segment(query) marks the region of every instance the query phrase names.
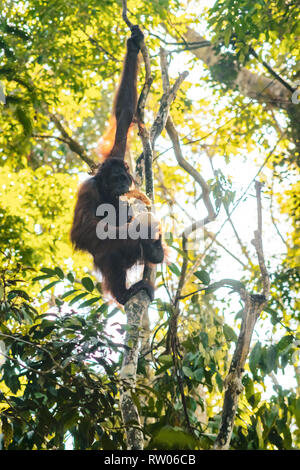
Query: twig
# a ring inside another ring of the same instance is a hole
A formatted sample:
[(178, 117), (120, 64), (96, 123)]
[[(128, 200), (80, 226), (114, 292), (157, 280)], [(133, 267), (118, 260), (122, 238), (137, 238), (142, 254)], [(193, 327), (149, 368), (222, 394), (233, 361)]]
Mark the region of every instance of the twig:
[(204, 228), (204, 234), (211, 238), (211, 240), (214, 240), (214, 242), (230, 255), (232, 257), (240, 264), (244, 267), (242, 268), (247, 268), (247, 265), (245, 264), (236, 256), (225, 246), (220, 242), (216, 239), (215, 234), (212, 233), (208, 231)]
[(277, 233), (285, 247), (287, 247), (287, 243), (284, 239), (279, 229), (274, 216), (273, 209), (273, 199), (274, 195), (273, 188), (273, 180), (272, 178), (272, 183), (270, 195), (270, 213), (271, 219)]
[[(201, 41), (189, 42), (183, 41), (185, 42), (171, 42), (167, 41), (158, 35), (150, 31), (149, 30), (149, 35), (157, 38), (160, 42), (165, 44), (166, 45), (183, 46), (188, 47), (186, 46), (199, 47), (206, 47), (210, 45), (211, 44), (209, 41), (205, 40)], [(169, 55), (169, 50), (168, 53)]]
[[(11, 335), (10, 335), (0, 332), (0, 337), (7, 338), (11, 339), (17, 342), (21, 342), (42, 351), (48, 354), (54, 365), (54, 367), (61, 368), (62, 370), (64, 369), (60, 364), (56, 362), (53, 356), (47, 349), (36, 344), (32, 342), (27, 341), (21, 338)], [(50, 371), (52, 369), (51, 367)]]
[(127, 16), (127, 0), (122, 0), (122, 4), (123, 8), (122, 13), (122, 17), (125, 22), (130, 29), (133, 27), (133, 23), (131, 23)]
[(229, 288), (235, 291), (240, 293), (241, 289), (244, 289), (244, 285), (239, 281), (238, 281), (231, 279), (223, 279), (221, 280), (211, 284), (208, 286), (202, 287), (196, 290), (185, 295), (180, 296), (179, 299), (184, 299), (191, 296), (203, 291), (206, 293), (210, 293), (220, 288), (225, 287)]
[[(181, 271), (171, 317), (169, 323), (166, 345), (167, 353), (172, 352), (173, 363), (180, 394), (187, 428), (191, 434), (193, 431), (189, 417), (183, 383), (181, 370), (182, 370), (180, 349), (180, 345), (177, 331), (178, 323), (178, 319), (180, 314), (179, 297), (185, 282), (185, 277), (188, 264), (187, 247), (187, 237), (183, 233), (182, 240), (182, 248), (184, 253)], [(153, 145), (154, 145), (155, 140), (165, 125), (168, 133), (167, 123), (170, 121), (169, 112), (169, 108), (171, 103), (174, 99), (177, 91), (180, 85), (187, 75), (187, 71), (180, 74), (172, 88), (170, 87), (169, 74), (168, 76), (167, 53), (163, 48), (160, 48), (160, 58), (162, 74), (163, 90), (164, 94), (161, 103), (160, 109), (158, 115), (159, 119), (156, 119), (152, 129), (152, 133)]]
[(98, 49), (103, 52), (114, 61), (116, 62), (120, 62), (120, 60), (115, 57), (108, 51), (102, 46), (99, 44), (98, 40), (92, 37), (87, 35), (84, 30), (82, 30), (84, 34), (88, 37), (89, 42)]
[[(254, 181), (260, 173), (276, 150), (279, 143), (284, 136), (286, 134), (284, 133), (279, 136), (279, 137), (273, 148), (271, 150), (266, 157), (264, 161), (258, 170), (255, 175), (251, 180), (242, 194), (232, 207), (228, 215), (231, 216), (245, 196), (249, 190), (252, 185)], [(194, 264), (192, 268), (187, 275), (187, 282), (193, 274), (198, 268), (201, 263), (203, 258), (207, 252), (214, 242), (212, 239), (212, 242), (208, 245), (203, 253), (199, 257)], [(229, 220), (228, 216), (224, 221), (221, 226), (215, 234), (215, 239), (220, 234), (226, 224)]]
[[(231, 226), (238, 243), (240, 247), (242, 252), (246, 257), (250, 266), (252, 266), (252, 262), (250, 256), (239, 235), (232, 220), (229, 210), (227, 205), (222, 201), (223, 202), (223, 206), (225, 210), (227, 217), (228, 220)], [(217, 173), (215, 169), (213, 164), (212, 157), (209, 155), (207, 150), (206, 150), (212, 171), (215, 177), (217, 178)]]
[(68, 145), (68, 140), (58, 136), (53, 135), (39, 134), (33, 134), (33, 138), (40, 139), (55, 139)]
[(75, 153), (90, 167), (91, 171), (93, 171), (97, 168), (97, 164), (89, 157), (88, 156), (84, 148), (68, 134), (64, 127), (56, 115), (53, 114), (48, 112), (49, 115), (51, 120), (55, 125), (62, 135), (65, 142), (67, 144), (71, 151)]
[(203, 202), (207, 210), (207, 216), (203, 219), (199, 221), (193, 223), (189, 226), (185, 228), (184, 232), (186, 239), (195, 229), (202, 227), (216, 218), (216, 214), (211, 201), (210, 196), (210, 189), (206, 182), (200, 173), (188, 162), (183, 157), (180, 145), (179, 137), (171, 117), (169, 116), (166, 123), (166, 129), (170, 138), (172, 142), (174, 151), (178, 164), (188, 172), (200, 186), (202, 191)]
[(261, 193), (261, 189), (264, 184), (255, 180), (255, 184), (257, 203), (257, 207), (258, 227), (254, 234), (254, 238), (251, 243), (254, 245), (259, 263), (260, 271), (263, 284), (263, 295), (267, 298), (269, 294), (270, 285), (270, 281), (268, 273), (266, 268), (263, 250), (262, 239), (262, 214)]
[(263, 65), (275, 79), (279, 82), (288, 90), (292, 93), (295, 91), (295, 88), (294, 88), (290, 85), (275, 72), (267, 62), (262, 59), (260, 59), (258, 55), (253, 48), (253, 47), (249, 46), (249, 51), (259, 62), (260, 60)]
[[(151, 75), (146, 80), (140, 97), (138, 102), (137, 113), (137, 117), (139, 129), (139, 134), (143, 144), (143, 155), (140, 156), (138, 160), (137, 170), (140, 178), (142, 177), (142, 161), (144, 158), (146, 187), (146, 193), (153, 201), (153, 192), (151, 189), (153, 152), (156, 140), (164, 128), (167, 120), (170, 106), (174, 100), (177, 92), (181, 84), (188, 74), (186, 71), (181, 73), (171, 88), (166, 86), (166, 61), (161, 61), (161, 66), (163, 81), (165, 88), (160, 103), (159, 110), (151, 127), (150, 134), (147, 130), (144, 121), (144, 108), (147, 95), (149, 91), (149, 83), (152, 83)], [(163, 51), (161, 47), (161, 58)]]

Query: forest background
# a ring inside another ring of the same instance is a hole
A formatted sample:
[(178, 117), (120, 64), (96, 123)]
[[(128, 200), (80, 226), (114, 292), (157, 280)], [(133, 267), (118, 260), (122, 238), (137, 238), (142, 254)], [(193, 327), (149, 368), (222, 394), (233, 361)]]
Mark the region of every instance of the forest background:
[[(134, 425), (143, 433), (138, 446), (148, 449), (212, 449), (221, 440), (222, 423), (226, 418), (224, 395), (230, 389), (237, 401), (227, 445), (232, 449), (296, 449), (300, 442), (299, 286), (300, 274), (299, 216), (300, 115), (299, 2), (290, 0), (231, 0), (215, 1), (161, 0), (128, 2), (128, 18), (144, 30), (153, 80), (146, 104), (145, 123), (150, 130), (166, 90), (166, 70), (171, 84), (182, 78), (153, 153), (155, 208), (165, 227), (165, 240), (169, 247), (169, 261), (158, 267), (156, 274), (156, 297), (149, 307), (145, 341), (140, 352), (135, 383), (130, 393), (139, 421), (125, 424), (120, 402), (121, 375), (125, 336), (129, 328), (124, 310), (106, 300), (89, 256), (72, 250), (69, 235), (77, 189), (98, 159), (97, 144), (106, 126), (122, 65), (129, 30), (122, 18), (122, 3), (114, 0), (20, 1), (0, 1), (0, 321), (1, 372), (0, 395), (1, 447), (7, 449), (128, 449), (128, 429)], [(233, 392), (230, 371), (237, 355), (248, 304), (260, 307), (249, 335), (249, 353), (238, 377), (241, 388)], [(132, 171), (144, 147), (135, 129), (128, 158)], [(146, 70), (141, 60), (138, 88), (141, 92)], [(170, 349), (170, 334), (177, 338)], [(261, 235), (263, 252), (258, 248)], [(197, 230), (190, 228), (194, 220)]]

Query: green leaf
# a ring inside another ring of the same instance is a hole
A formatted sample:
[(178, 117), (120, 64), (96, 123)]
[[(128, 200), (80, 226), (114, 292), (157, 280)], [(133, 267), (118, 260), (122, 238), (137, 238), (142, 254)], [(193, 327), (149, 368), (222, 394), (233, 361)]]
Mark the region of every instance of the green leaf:
[(200, 342), (205, 349), (208, 347), (209, 340), (208, 335), (207, 333), (202, 331), (203, 332), (200, 332), (199, 336)]
[(226, 47), (228, 47), (230, 40), (232, 32), (232, 29), (230, 25), (229, 24), (226, 28), (224, 36), (224, 43)]
[(205, 285), (209, 285), (210, 281), (210, 277), (208, 273), (206, 271), (202, 270), (198, 271), (193, 274)]
[(61, 268), (57, 267), (56, 266), (55, 271), (56, 275), (61, 279), (63, 280), (64, 278), (65, 277), (63, 272)]
[(30, 136), (32, 133), (33, 128), (32, 127), (32, 121), (30, 117), (24, 109), (19, 106), (18, 105), (15, 112), (16, 114), (16, 116), (21, 125), (22, 125), (25, 136)]
[(172, 356), (170, 355), (160, 355), (159, 358), (158, 357), (160, 363), (164, 364), (168, 364), (172, 365), (173, 363)]
[(269, 307), (265, 307), (264, 310), (265, 311), (270, 314), (271, 314), (271, 318), (272, 324), (274, 324), (278, 323), (279, 319), (279, 312)]
[(33, 278), (32, 280), (34, 281), (38, 281), (51, 278), (52, 276), (53, 278), (53, 274), (44, 274), (46, 275), (41, 275)]
[(25, 291), (17, 289), (16, 289), (9, 291), (8, 297), (7, 297), (9, 301), (16, 297), (20, 297), (24, 299), (29, 301), (31, 300), (29, 296)]
[(217, 372), (215, 377), (218, 388), (221, 393), (222, 393), (223, 389), (223, 380), (220, 374)]
[(56, 297), (55, 302), (58, 307), (61, 307), (62, 306), (64, 302), (58, 298), (57, 299)]
[(65, 323), (65, 325), (69, 328), (73, 326), (82, 328), (83, 324), (82, 322), (78, 317), (74, 316), (69, 316), (71, 317), (68, 317)]
[(250, 377), (247, 375), (243, 378), (242, 382), (245, 388), (245, 394), (248, 401), (249, 403), (250, 398), (254, 395), (255, 391), (254, 390), (254, 384)]
[(241, 281), (233, 280), (235, 279), (230, 279), (228, 283), (228, 285), (232, 287), (232, 288), (237, 290), (238, 291), (242, 289), (245, 289), (245, 285)]
[(261, 400), (261, 393), (259, 392), (255, 392), (249, 400), (250, 405), (251, 403), (252, 408), (256, 408), (260, 402)]
[(180, 277), (181, 272), (180, 271), (178, 267), (173, 263), (170, 263), (168, 266), (168, 267), (176, 276)]
[(114, 308), (111, 312), (107, 313), (108, 311), (108, 305), (105, 303), (96, 311), (100, 313), (107, 314), (105, 315), (107, 319), (113, 317), (116, 313), (120, 312), (119, 308), (117, 307)]
[(229, 325), (225, 324), (223, 326), (223, 332), (226, 339), (229, 342), (233, 341), (236, 342), (238, 338), (236, 334), (232, 328)]
[(94, 297), (92, 298), (87, 300), (81, 304), (80, 304), (78, 308), (82, 308), (87, 307), (99, 301), (100, 299), (101, 301), (101, 297)]
[(42, 269), (41, 267), (41, 272), (43, 272), (51, 276), (55, 276), (56, 274), (55, 270), (49, 268), (43, 267)]
[(42, 288), (40, 292), (41, 292), (41, 293), (50, 289), (57, 284), (60, 283), (60, 280), (56, 280), (58, 281), (54, 281), (47, 285)]
[(87, 290), (90, 292), (92, 292), (94, 289), (94, 284), (91, 278), (87, 277), (83, 277), (85, 278), (82, 278), (81, 282), (82, 284), (85, 288)]
[(67, 275), (67, 279), (72, 283), (74, 283), (75, 279), (75, 278), (73, 274), (74, 273), (69, 272)]
[(183, 366), (182, 369), (183, 372), (185, 376), (190, 377), (188, 378), (193, 378), (193, 371), (188, 367), (187, 366)]
[(75, 289), (72, 290), (68, 291), (64, 293), (61, 297), (61, 299), (64, 299), (69, 296), (79, 291)]
[(295, 400), (294, 410), (296, 422), (299, 429), (300, 429), (300, 397), (298, 397), (297, 400)]
[(82, 293), (74, 297), (69, 303), (70, 307), (71, 306), (84, 297), (88, 295), (88, 294), (89, 293), (86, 292)]
[(277, 350), (280, 352), (284, 351), (285, 349), (289, 348), (289, 347), (294, 341), (294, 337), (291, 335), (286, 335), (278, 342), (277, 346)]
[(204, 378), (204, 373), (203, 368), (201, 368), (197, 369), (197, 370), (193, 372), (194, 379), (199, 382), (202, 382), (203, 376)]
[(276, 371), (277, 350), (277, 349), (275, 345), (273, 345), (268, 348), (268, 349), (266, 353), (266, 363), (268, 371), (268, 373), (272, 372), (274, 370)]
[[(108, 305), (105, 303), (103, 303), (97, 310), (96, 312), (99, 313), (106, 314), (108, 311)], [(108, 315), (108, 317), (112, 316), (118, 311), (120, 310), (116, 307), (117, 308), (114, 308), (112, 312)]]
[(174, 449), (172, 450), (181, 449), (195, 449), (199, 444), (196, 438), (192, 436), (183, 430), (179, 428), (173, 428), (169, 426), (164, 426), (154, 435), (153, 440), (153, 445), (155, 449)]
[(259, 361), (261, 357), (262, 352), (261, 343), (258, 341), (252, 350), (249, 359), (249, 366), (251, 371), (254, 376), (257, 376), (256, 371)]
[(172, 232), (167, 232), (166, 231), (165, 236), (164, 238), (168, 246), (172, 246), (173, 242), (174, 242), (173, 237), (173, 236)]

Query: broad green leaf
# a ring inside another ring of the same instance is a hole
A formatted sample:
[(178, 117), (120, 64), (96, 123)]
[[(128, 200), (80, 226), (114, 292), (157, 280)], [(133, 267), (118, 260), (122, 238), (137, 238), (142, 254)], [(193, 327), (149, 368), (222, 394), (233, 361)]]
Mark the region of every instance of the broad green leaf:
[(193, 372), (189, 367), (185, 366), (184, 367), (183, 365), (182, 370), (185, 375), (186, 376), (190, 378), (193, 378)]
[(43, 267), (42, 269), (41, 267), (41, 272), (45, 272), (45, 273), (50, 275), (52, 276), (56, 275), (56, 274), (55, 270), (49, 268)]
[(249, 365), (250, 369), (254, 376), (256, 376), (256, 371), (259, 361), (261, 357), (262, 351), (261, 347), (261, 343), (258, 341), (252, 350), (249, 359)]
[(34, 281), (38, 281), (51, 278), (52, 276), (53, 278), (53, 274), (44, 274), (46, 275), (41, 275), (33, 278), (32, 280)]
[(181, 272), (180, 271), (178, 267), (173, 263), (170, 263), (168, 266), (168, 267), (176, 276), (180, 277)]
[(227, 341), (229, 342), (233, 341), (236, 342), (238, 338), (236, 334), (232, 328), (229, 325), (225, 324), (224, 323), (223, 328), (224, 335)]
[(67, 275), (67, 278), (72, 284), (75, 280), (73, 273), (69, 272)]
[(159, 363), (160, 362), (163, 364), (173, 364), (173, 360), (171, 355), (160, 355), (158, 359), (159, 359)]
[(94, 284), (91, 278), (87, 277), (83, 277), (85, 278), (82, 278), (81, 282), (82, 284), (85, 288), (87, 290), (90, 292), (92, 292), (94, 289)]
[(205, 285), (209, 285), (210, 281), (210, 277), (208, 273), (206, 271), (202, 270), (195, 272), (194, 275), (195, 276)]

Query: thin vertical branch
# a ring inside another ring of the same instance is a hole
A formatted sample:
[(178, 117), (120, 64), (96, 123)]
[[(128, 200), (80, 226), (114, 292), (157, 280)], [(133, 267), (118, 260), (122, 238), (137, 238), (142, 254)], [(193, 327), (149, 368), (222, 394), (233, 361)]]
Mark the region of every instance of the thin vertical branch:
[(255, 184), (257, 203), (257, 207), (258, 227), (254, 234), (254, 240), (252, 240), (252, 243), (255, 247), (260, 269), (261, 276), (263, 285), (263, 295), (267, 298), (269, 294), (270, 285), (270, 281), (267, 269), (266, 268), (263, 250), (262, 237), (262, 214), (261, 193), (261, 189), (263, 184), (255, 180)]
[(274, 196), (273, 185), (273, 181), (274, 175), (273, 173), (271, 189), (270, 194), (270, 214), (273, 225), (278, 235), (282, 242), (285, 246), (286, 249), (287, 247), (287, 243), (281, 233), (279, 229), (276, 221), (274, 216), (273, 209), (273, 200)]
[[(139, 413), (132, 397), (136, 386), (136, 380), (137, 366), (140, 347), (140, 333), (143, 317), (147, 315), (149, 303), (150, 299), (145, 291), (141, 290), (125, 304), (125, 310), (127, 317), (127, 326), (129, 327), (126, 333), (125, 343), (126, 347), (124, 353), (122, 366), (120, 374), (122, 386), (120, 392), (120, 408), (126, 431), (127, 450), (142, 450), (144, 447), (144, 440)], [(141, 125), (143, 118), (143, 112), (151, 82), (148, 75), (148, 79), (143, 89), (142, 98), (140, 97), (137, 115), (140, 132), (142, 131), (142, 139), (144, 151), (147, 155), (147, 163), (150, 163), (152, 173), (152, 150), (148, 146), (149, 139), (147, 135), (147, 131), (145, 127)], [(131, 29), (133, 25), (129, 20), (127, 16), (127, 1), (123, 0), (123, 7), (122, 16), (127, 25)], [(151, 181), (150, 186), (147, 192), (151, 199), (153, 198), (153, 190), (151, 192), (151, 187), (153, 188), (153, 182), (152, 177), (148, 175)], [(147, 73), (149, 74), (150, 63), (148, 53), (145, 59), (149, 61), (146, 66)], [(143, 41), (143, 50), (145, 55), (146, 46)]]
[(262, 242), (262, 226), (261, 183), (255, 182), (257, 205), (257, 229), (254, 233), (254, 239), (252, 242), (255, 247), (258, 260), (263, 287), (263, 294), (254, 295), (249, 294), (245, 289), (240, 289), (240, 296), (244, 303), (244, 307), (240, 332), (227, 377), (224, 382), (225, 390), (224, 400), (220, 428), (214, 446), (218, 450), (226, 450), (229, 448), (233, 430), (236, 413), (238, 405), (239, 396), (243, 390), (242, 381), (242, 376), (246, 360), (249, 353), (251, 339), (256, 322), (268, 299), (270, 285), (269, 276), (265, 264)]
[[(147, 314), (150, 300), (145, 290), (141, 290), (126, 302), (125, 307), (128, 328), (125, 341), (126, 348), (124, 352), (123, 361), (121, 372), (122, 386), (120, 393), (120, 405), (123, 421), (126, 429), (127, 449), (143, 449), (144, 443), (143, 434), (138, 410), (132, 398), (132, 394), (135, 390), (138, 355), (140, 350), (141, 336), (140, 332), (142, 324), (142, 320)], [(152, 167), (153, 155), (153, 149), (155, 140), (160, 134), (164, 128), (171, 102), (175, 99), (176, 93), (182, 81), (186, 75), (181, 74), (171, 89), (162, 96), (159, 110), (149, 133), (144, 121), (144, 109), (152, 81), (149, 56), (145, 43), (141, 46), (145, 64), (146, 76), (145, 83), (141, 94), (138, 101), (137, 111), (136, 116), (139, 129), (139, 135), (142, 141), (143, 149), (143, 158), (139, 158), (141, 170), (142, 166), (142, 159), (144, 164), (146, 193), (150, 200), (154, 203), (154, 188)], [(143, 279), (155, 284), (156, 267), (151, 267), (146, 265), (144, 269)], [(132, 25), (127, 16), (127, 12), (126, 1), (123, 1), (123, 19), (131, 29)], [(139, 172), (139, 182), (142, 182), (142, 172)]]

